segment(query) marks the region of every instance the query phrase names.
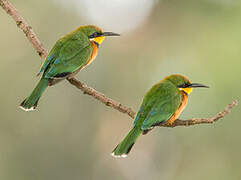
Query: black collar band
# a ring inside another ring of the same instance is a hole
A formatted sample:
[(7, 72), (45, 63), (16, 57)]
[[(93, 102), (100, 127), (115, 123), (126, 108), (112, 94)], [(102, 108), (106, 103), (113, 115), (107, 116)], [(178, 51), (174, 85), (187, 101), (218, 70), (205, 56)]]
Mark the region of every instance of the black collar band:
[(99, 46), (100, 44), (95, 41), (93, 41), (98, 48), (99, 48)]
[(187, 94), (183, 89), (182, 91), (183, 93), (188, 96), (188, 92)]

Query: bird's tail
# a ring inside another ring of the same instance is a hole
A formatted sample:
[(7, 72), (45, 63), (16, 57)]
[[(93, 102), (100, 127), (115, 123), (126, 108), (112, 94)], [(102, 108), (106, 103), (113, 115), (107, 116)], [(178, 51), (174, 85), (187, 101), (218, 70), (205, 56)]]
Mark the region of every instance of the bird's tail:
[(139, 127), (133, 127), (132, 129), (120, 144), (116, 146), (117, 147), (113, 150), (112, 155), (112, 156), (117, 157), (126, 157), (130, 151), (137, 139), (142, 132), (141, 128)]
[(41, 96), (47, 87), (48, 87), (49, 79), (44, 78), (40, 78), (42, 79), (40, 80), (35, 88), (29, 97), (28, 97), (20, 104), (20, 108), (26, 111), (33, 111), (37, 106), (39, 100)]

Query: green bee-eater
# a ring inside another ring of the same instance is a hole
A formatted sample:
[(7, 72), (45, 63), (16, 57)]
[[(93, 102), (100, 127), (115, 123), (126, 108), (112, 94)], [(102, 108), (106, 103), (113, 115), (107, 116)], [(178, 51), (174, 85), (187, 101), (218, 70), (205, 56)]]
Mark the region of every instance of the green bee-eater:
[(209, 87), (204, 85), (195, 83), (191, 83), (188, 79), (181, 75), (170, 75), (162, 80), (156, 84), (148, 91), (144, 97), (143, 101), (134, 121), (133, 127), (131, 130), (121, 143), (113, 150), (112, 155), (116, 157), (126, 157), (130, 151), (137, 139), (141, 134), (145, 134), (151, 130), (156, 126), (162, 125), (166, 123), (171, 124), (178, 118), (180, 114), (184, 109), (187, 103), (188, 95), (192, 92), (192, 88), (201, 87)]
[(39, 74), (43, 74), (41, 79), (29, 97), (28, 97), (20, 104), (20, 108), (26, 111), (30, 111), (35, 109), (40, 98), (45, 89), (49, 86), (53, 85), (58, 82), (65, 78), (73, 76), (89, 64), (94, 60), (97, 54), (99, 45), (103, 42), (105, 36), (118, 36), (120, 35), (112, 32), (104, 32), (98, 27), (91, 25), (86, 26), (81, 26), (72, 32), (59, 39), (55, 44), (43, 64), (40, 70)]

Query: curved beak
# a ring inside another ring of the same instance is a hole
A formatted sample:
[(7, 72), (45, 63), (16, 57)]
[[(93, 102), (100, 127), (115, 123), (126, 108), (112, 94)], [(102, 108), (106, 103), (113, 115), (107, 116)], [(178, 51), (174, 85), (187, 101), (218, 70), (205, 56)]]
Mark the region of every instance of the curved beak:
[(205, 88), (209, 88), (210, 87), (202, 84), (196, 83), (192, 83), (192, 85), (191, 83), (189, 87), (196, 88), (201, 87)]
[(102, 36), (120, 36), (120, 34), (112, 32), (104, 32), (103, 31)]

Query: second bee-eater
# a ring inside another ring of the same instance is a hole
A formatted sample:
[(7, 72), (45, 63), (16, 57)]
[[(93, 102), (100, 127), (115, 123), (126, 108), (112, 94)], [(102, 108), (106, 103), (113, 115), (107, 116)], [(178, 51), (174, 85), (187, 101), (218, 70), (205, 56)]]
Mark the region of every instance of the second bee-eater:
[(47, 87), (55, 84), (63, 79), (73, 76), (77, 73), (82, 69), (88, 65), (96, 58), (99, 46), (102, 43), (106, 36), (119, 36), (119, 34), (111, 32), (104, 32), (98, 27), (91, 25), (86, 26), (81, 26), (72, 32), (59, 39), (54, 46), (47, 57), (42, 66), (40, 70), (39, 74), (43, 74), (42, 75), (41, 79), (35, 88), (29, 96), (20, 104), (20, 108), (26, 111), (30, 111), (35, 109), (41, 96)]
[(113, 150), (112, 155), (116, 157), (126, 157), (130, 151), (137, 139), (141, 134), (146, 134), (155, 127), (165, 124), (172, 124), (179, 116), (182, 111), (183, 111), (187, 104), (188, 95), (191, 93), (193, 88), (202, 87), (209, 87), (201, 84), (192, 83), (186, 78), (184, 76), (175, 74), (176, 75), (171, 75), (165, 78), (155, 85), (148, 91), (144, 97), (143, 101), (139, 110), (136, 116), (133, 124), (133, 128), (131, 130), (120, 144)]

